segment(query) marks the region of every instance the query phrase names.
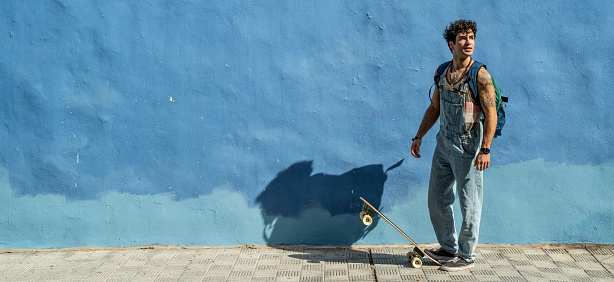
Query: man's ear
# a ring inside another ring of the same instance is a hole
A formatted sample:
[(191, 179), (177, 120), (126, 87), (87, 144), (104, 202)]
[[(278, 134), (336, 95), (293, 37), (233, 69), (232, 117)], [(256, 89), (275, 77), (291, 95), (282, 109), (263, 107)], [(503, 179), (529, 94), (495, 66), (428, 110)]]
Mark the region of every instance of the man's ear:
[(454, 45), (454, 42), (450, 41), (448, 41), (448, 46), (450, 50), (451, 52)]

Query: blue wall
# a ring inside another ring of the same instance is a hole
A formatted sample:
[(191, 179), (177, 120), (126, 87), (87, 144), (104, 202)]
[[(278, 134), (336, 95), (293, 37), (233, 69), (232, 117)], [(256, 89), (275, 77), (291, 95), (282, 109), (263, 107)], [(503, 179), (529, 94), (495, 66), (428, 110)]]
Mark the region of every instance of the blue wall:
[(377, 1), (24, 1), (10, 0), (0, 11), (0, 112), (0, 248), (45, 248), (87, 246), (284, 244), (363, 244), (406, 243), (404, 238), (382, 221), (365, 228), (358, 218), (361, 196), (371, 200), (417, 242), (435, 242), (426, 207), (426, 191), (436, 128), (424, 138), (421, 159), (410, 157), (409, 146), (429, 102), (427, 94), (435, 68), (451, 56), (441, 35), (448, 22), (467, 17), (479, 23), (474, 59), (484, 62), (510, 100), (507, 109), (508, 123), (493, 145), (492, 168), (485, 172), (485, 200), (480, 243), (614, 243), (614, 151), (610, 145), (614, 137), (614, 120), (611, 116), (614, 56), (614, 3), (610, 1), (546, 1), (525, 3), (469, 1)]

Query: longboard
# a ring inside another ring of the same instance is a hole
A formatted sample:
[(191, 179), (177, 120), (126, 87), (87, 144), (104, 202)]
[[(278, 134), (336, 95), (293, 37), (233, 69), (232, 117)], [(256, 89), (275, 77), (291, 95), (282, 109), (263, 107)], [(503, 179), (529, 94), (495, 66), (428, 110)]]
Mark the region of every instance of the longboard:
[(413, 251), (407, 254), (408, 259), (411, 263), (414, 268), (419, 268), (422, 266), (422, 262), (421, 258), (425, 257), (429, 259), (438, 265), (442, 265), (442, 264), (427, 254), (409, 237), (400, 229), (380, 212), (374, 207), (364, 199), (361, 196), (360, 198), (364, 203), (360, 216), (361, 219), (365, 225), (370, 225), (372, 222), (373, 214), (370, 210), (374, 211), (381, 217), (385, 220), (415, 246)]

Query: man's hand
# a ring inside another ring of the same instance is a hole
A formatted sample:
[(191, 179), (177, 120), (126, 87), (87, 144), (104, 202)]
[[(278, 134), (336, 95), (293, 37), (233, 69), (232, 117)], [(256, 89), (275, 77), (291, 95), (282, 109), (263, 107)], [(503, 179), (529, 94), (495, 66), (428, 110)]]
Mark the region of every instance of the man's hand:
[(412, 155), (416, 158), (420, 158), (422, 156), (418, 153), (420, 153), (421, 139), (414, 139), (411, 146), (411, 151)]
[(481, 152), (477, 155), (474, 165), (478, 171), (482, 171), (488, 168), (490, 164), (490, 154), (485, 154)]

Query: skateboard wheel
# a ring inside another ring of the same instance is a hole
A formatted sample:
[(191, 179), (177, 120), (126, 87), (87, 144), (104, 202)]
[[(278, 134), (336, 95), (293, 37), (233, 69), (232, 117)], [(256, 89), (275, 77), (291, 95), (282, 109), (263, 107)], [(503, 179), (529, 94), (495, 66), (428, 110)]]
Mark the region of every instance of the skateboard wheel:
[(412, 253), (411, 251), (407, 253), (407, 257), (408, 261), (410, 261), (410, 263), (413, 258), (413, 251)]
[(411, 265), (415, 268), (420, 268), (422, 265), (422, 260), (418, 257), (413, 257), (411, 260)]
[(371, 216), (367, 214), (365, 214), (362, 218), (363, 224), (366, 225), (371, 225), (372, 223), (372, 216)]
[(361, 211), (360, 214), (360, 219), (363, 220), (364, 215), (368, 214), (367, 213), (366, 211)]

